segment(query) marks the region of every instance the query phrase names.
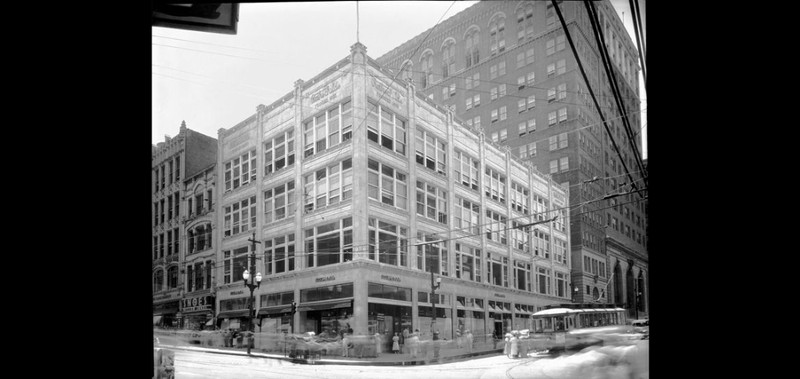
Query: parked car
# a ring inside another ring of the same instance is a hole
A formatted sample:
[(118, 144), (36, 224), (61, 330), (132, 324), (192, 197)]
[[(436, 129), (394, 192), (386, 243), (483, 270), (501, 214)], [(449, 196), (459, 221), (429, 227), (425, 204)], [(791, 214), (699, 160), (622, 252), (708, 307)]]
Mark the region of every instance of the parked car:
[(643, 334), (645, 339), (650, 337), (649, 336), (649, 319), (641, 319), (637, 320), (633, 320), (631, 323), (634, 332)]

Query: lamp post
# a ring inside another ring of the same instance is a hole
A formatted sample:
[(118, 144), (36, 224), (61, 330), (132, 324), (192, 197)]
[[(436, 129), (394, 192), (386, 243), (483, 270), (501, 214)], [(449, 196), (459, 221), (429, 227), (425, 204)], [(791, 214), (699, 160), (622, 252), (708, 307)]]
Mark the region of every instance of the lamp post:
[(435, 331), (436, 313), (436, 295), (435, 291), (440, 287), (441, 281), (441, 277), (434, 278), (434, 273), (432, 268), (431, 270), (431, 302), (433, 311), (432, 316), (431, 326), (432, 338), (434, 345), (434, 359), (438, 359), (439, 353), (439, 349), (437, 344), (438, 338), (437, 332)]
[(573, 288), (573, 292), (572, 301), (575, 303), (577, 303), (577, 299), (579, 292), (579, 288), (578, 286), (573, 284), (572, 286)]
[[(255, 244), (261, 242), (255, 240), (255, 233), (253, 233), (253, 237), (247, 241), (252, 243), (250, 267), (250, 270), (245, 270), (242, 275), (244, 283), (250, 290), (249, 310), (248, 317), (248, 334), (252, 333), (253, 325), (254, 295), (254, 290), (260, 287), (260, 283), (262, 279), (261, 273), (259, 272), (253, 277), (250, 272), (256, 272), (255, 263), (256, 258), (255, 249)], [(248, 335), (247, 348), (247, 354), (249, 355), (251, 351), (250, 338)]]

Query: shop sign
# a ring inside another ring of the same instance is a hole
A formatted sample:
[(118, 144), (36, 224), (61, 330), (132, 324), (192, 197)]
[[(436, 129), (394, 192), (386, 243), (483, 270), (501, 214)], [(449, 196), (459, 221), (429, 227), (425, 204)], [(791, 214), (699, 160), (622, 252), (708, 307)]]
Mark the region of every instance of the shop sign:
[(320, 282), (333, 281), (336, 279), (334, 275), (328, 275), (330, 276), (323, 277), (319, 277), (315, 279), (315, 282), (319, 283)]
[(400, 277), (396, 277), (387, 275), (381, 275), (381, 279), (384, 280), (396, 282), (401, 282), (401, 281)]
[(506, 296), (502, 294), (494, 293), (495, 296), (501, 298), (506, 298)]
[(213, 296), (207, 295), (205, 296), (196, 297), (192, 298), (182, 299), (181, 309), (185, 312), (191, 312), (200, 311), (211, 310), (214, 302)]
[(242, 290), (238, 290), (236, 291), (232, 291), (231, 290), (230, 295), (243, 295), (244, 293), (244, 291)]
[(385, 315), (382, 313), (378, 313), (376, 319), (378, 321), (385, 321)]

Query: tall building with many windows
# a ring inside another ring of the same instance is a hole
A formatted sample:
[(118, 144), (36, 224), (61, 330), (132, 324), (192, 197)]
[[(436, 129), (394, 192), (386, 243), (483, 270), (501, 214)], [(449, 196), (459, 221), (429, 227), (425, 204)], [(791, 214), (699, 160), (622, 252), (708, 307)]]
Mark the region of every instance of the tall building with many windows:
[(152, 280), (154, 325), (169, 327), (178, 327), (181, 323), (181, 304), (184, 294), (185, 272), (182, 249), (186, 247), (184, 222), (186, 221), (187, 207), (183, 205), (186, 194), (185, 180), (193, 177), (215, 163), (217, 154), (217, 140), (187, 128), (184, 121), (181, 126), (179, 134), (173, 138), (165, 137), (165, 141), (152, 146), (152, 247)]
[[(216, 270), (217, 326), (245, 328), (249, 319), (250, 289), (243, 284), (243, 272), (251, 269), (264, 277), (254, 295), (256, 332), (335, 332), (351, 328), (356, 335), (419, 329), (424, 337), (437, 329), (443, 338), (453, 338), (457, 330), (469, 329), (478, 337), (510, 328), (531, 329), (530, 314), (549, 305), (571, 301), (568, 213), (570, 191), (476, 130), (462, 126), (449, 111), (417, 92), (413, 83), (395, 78), (366, 55), (366, 47), (356, 42), (349, 55), (309, 81), (298, 80), (293, 91), (269, 106), (258, 105), (256, 113), (235, 126), (218, 131), (217, 228), (214, 235), (219, 247)], [(442, 278), (439, 287), (432, 292), (433, 277)], [(294, 301), (297, 313), (290, 312)]]
[[(598, 45), (587, 6), (582, 2), (557, 2), (577, 53), (573, 52), (566, 32), (551, 1), (482, 1), (436, 25), (377, 59), (380, 64), (392, 73), (412, 80), (419, 92), (450, 109), (469, 128), (483, 131), (492, 141), (510, 147), (513, 154), (551, 175), (556, 182), (570, 187), (571, 229), (572, 281), (580, 288), (577, 294), (579, 302), (611, 302), (626, 307), (632, 316), (646, 314), (648, 262), (645, 203), (646, 192), (630, 192), (645, 188), (642, 168), (636, 158), (641, 149), (639, 134), (641, 128), (637, 50), (610, 2), (605, 0), (592, 3), (603, 40)], [(611, 61), (609, 77), (604, 67), (600, 49), (606, 49)], [(619, 106), (612, 95), (611, 76), (615, 79), (621, 98)], [(578, 65), (579, 60), (589, 80), (584, 80)], [(599, 101), (597, 107), (590, 95), (590, 88)], [(609, 122), (607, 131), (602, 118)]]

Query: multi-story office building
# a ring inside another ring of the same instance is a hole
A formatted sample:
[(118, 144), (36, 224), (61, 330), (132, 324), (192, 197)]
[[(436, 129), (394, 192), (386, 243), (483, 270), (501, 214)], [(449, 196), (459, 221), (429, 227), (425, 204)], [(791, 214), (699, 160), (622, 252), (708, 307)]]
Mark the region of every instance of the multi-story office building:
[(166, 137), (164, 142), (152, 147), (152, 201), (153, 207), (152, 240), (153, 244), (152, 261), (153, 305), (154, 325), (169, 327), (180, 327), (180, 312), (183, 293), (182, 273), (183, 265), (181, 249), (185, 247), (183, 217), (186, 207), (181, 205), (185, 195), (184, 179), (194, 176), (216, 162), (217, 150), (217, 143), (215, 139), (186, 128), (185, 122), (181, 125), (179, 134), (173, 138)]
[[(632, 316), (636, 305), (646, 315), (647, 293), (646, 281), (648, 256), (643, 192), (605, 199), (606, 195), (625, 192), (646, 187), (636, 157), (642, 145), (635, 136), (633, 147), (624, 127), (623, 116), (630, 122), (632, 137), (640, 134), (640, 119), (637, 50), (608, 0), (593, 3), (597, 10), (599, 23), (624, 108), (619, 109), (612, 94), (609, 77), (605, 72), (586, 5), (581, 2), (557, 2), (588, 79), (584, 80), (562, 24), (551, 1), (482, 1), (436, 25), (377, 59), (379, 63), (393, 74), (413, 80), (419, 92), (451, 109), (466, 126), (484, 132), (492, 141), (509, 146), (514, 154), (552, 176), (555, 181), (570, 186), (571, 228), (572, 281), (580, 288), (577, 294), (579, 302), (612, 302), (628, 308)], [(599, 107), (595, 106), (588, 87), (597, 95)], [(600, 110), (608, 124), (608, 133), (600, 116)], [(633, 299), (640, 292), (641, 300)]]
[[(502, 147), (485, 139), (484, 134), (459, 124), (449, 111), (417, 92), (413, 83), (396, 79), (366, 55), (366, 47), (356, 42), (349, 55), (309, 81), (298, 80), (293, 91), (269, 106), (259, 105), (256, 113), (229, 129), (220, 129), (217, 190), (219, 206), (215, 239), (219, 245), (217, 276), (218, 327), (247, 327), (250, 290), (243, 282), (244, 269), (264, 277), (254, 293), (257, 332), (319, 332), (351, 329), (358, 335), (417, 329), (430, 339), (433, 318), (442, 338), (452, 339), (456, 330), (469, 329), (478, 337), (511, 327), (519, 329), (531, 328), (529, 315), (549, 305), (571, 301), (568, 212), (570, 191)], [(434, 276), (442, 281), (433, 292)], [(297, 304), (297, 313), (291, 314), (291, 303)]]
[(183, 201), (185, 209), (182, 219), (186, 241), (181, 262), (184, 294), (181, 303), (181, 312), (184, 328), (194, 330), (215, 327), (213, 321), (215, 314), (215, 284), (214, 269), (217, 256), (217, 243), (213, 237), (213, 230), (216, 226), (216, 206), (215, 202), (216, 188), (216, 156), (215, 161), (208, 167), (199, 171), (184, 182), (184, 196)]

